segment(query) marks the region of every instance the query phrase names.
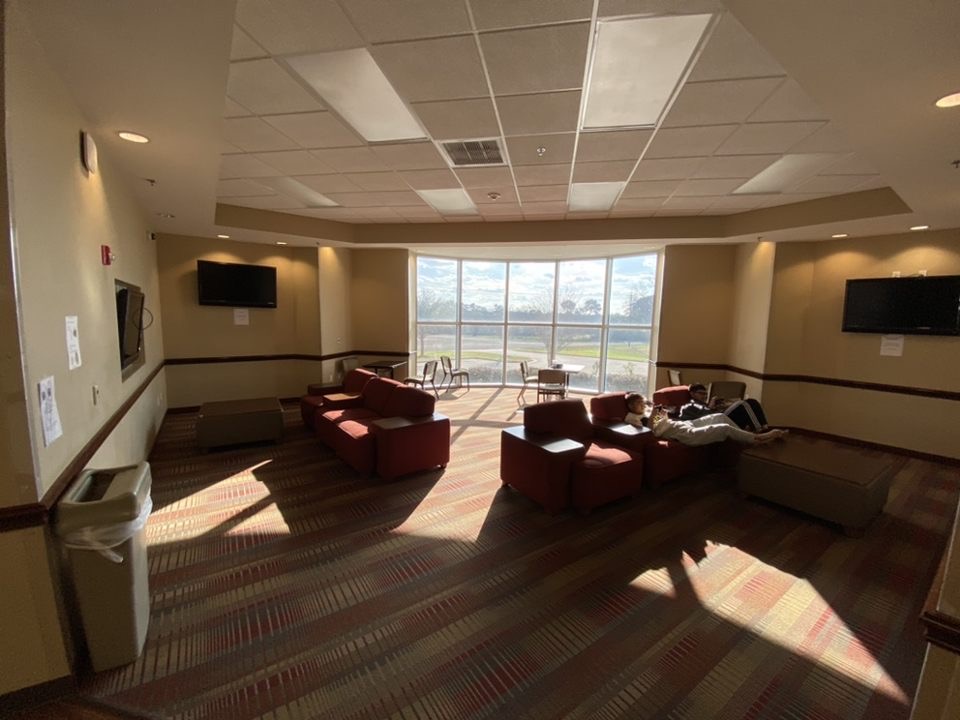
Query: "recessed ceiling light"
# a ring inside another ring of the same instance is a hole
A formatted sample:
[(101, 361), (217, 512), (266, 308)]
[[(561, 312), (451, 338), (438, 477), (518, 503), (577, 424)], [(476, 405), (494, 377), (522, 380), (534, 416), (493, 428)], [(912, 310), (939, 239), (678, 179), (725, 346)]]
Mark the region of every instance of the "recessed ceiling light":
[(826, 153), (786, 154), (785, 155), (734, 190), (732, 194), (780, 193), (792, 186), (815, 175), (820, 171), (837, 160), (839, 156), (834, 154)]
[(362, 136), (369, 142), (415, 139), (427, 137), (423, 129), (401, 99), (366, 48), (348, 50), (314, 54), (288, 58), (287, 63), (297, 73)]
[(625, 182), (592, 182), (588, 183), (571, 183), (568, 206), (570, 211), (605, 211), (611, 208), (624, 186)]
[(288, 245), (288, 243), (284, 241), (276, 241), (276, 245), (280, 246), (284, 246)]
[(461, 188), (454, 189), (416, 190), (417, 194), (426, 202), (439, 212), (443, 214), (477, 214), (477, 209), (469, 195)]
[(121, 131), (117, 133), (119, 137), (127, 141), (141, 144), (150, 142), (149, 138), (141, 134), (128, 131)]
[(491, 200), (494, 201), (498, 200), (501, 196), (501, 193), (500, 193), (496, 191), (492, 191), (487, 193), (487, 197)]
[(960, 106), (960, 92), (956, 92), (942, 97), (936, 101), (935, 105), (940, 108), (947, 108)]
[(586, 108), (582, 128), (654, 126), (660, 117), (712, 17), (708, 14), (599, 20), (589, 73)]
[(224, 239), (229, 239), (230, 237), (230, 235), (224, 234), (217, 234), (217, 238)]
[(917, 225), (915, 226), (911, 226), (910, 229), (912, 231), (921, 231), (929, 229), (929, 225)]
[(848, 237), (848, 233), (837, 233), (830, 236), (835, 239), (839, 239)]
[(538, 157), (542, 157), (546, 154), (547, 150), (548, 149), (544, 146), (540, 146), (536, 148), (536, 153)]

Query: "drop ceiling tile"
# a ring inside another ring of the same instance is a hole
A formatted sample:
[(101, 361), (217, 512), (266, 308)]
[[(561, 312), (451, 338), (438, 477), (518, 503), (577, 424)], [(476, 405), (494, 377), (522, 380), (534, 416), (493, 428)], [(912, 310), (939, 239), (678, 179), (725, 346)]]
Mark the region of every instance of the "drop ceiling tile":
[(347, 216), (357, 220), (375, 221), (384, 220), (397, 221), (400, 217), (393, 208), (387, 207), (348, 207), (349, 212)]
[(461, 187), (460, 183), (456, 176), (450, 170), (444, 169), (438, 169), (434, 170), (417, 170), (401, 171), (400, 174), (411, 188), (418, 190), (457, 188)]
[(225, 119), (223, 123), (223, 130), (224, 138), (229, 142), (249, 152), (294, 149), (298, 149), (296, 143), (257, 117), (243, 118)]
[(618, 211), (629, 210), (655, 210), (661, 207), (664, 202), (664, 198), (657, 197), (639, 198), (628, 198), (622, 197), (615, 205), (614, 210)]
[(870, 163), (854, 154), (850, 154), (821, 171), (820, 175), (876, 175), (877, 171)]
[(889, 184), (879, 175), (871, 175), (868, 180), (859, 185), (854, 189), (857, 191), (862, 191), (872, 189), (877, 189), (887, 187)]
[(477, 48), (472, 35), (378, 45), (371, 48), (371, 52), (381, 69), (402, 98), (410, 102), (486, 97), (489, 92)]
[[(516, 192), (512, 183), (479, 188), (472, 188), (465, 190), (476, 205), (496, 203), (516, 204), (518, 201)], [(490, 193), (499, 193), (499, 197), (494, 199), (489, 196)]]
[(675, 127), (713, 125), (743, 122), (767, 99), (782, 82), (782, 78), (753, 78), (749, 79), (723, 80), (694, 83), (686, 83), (680, 92), (663, 123), (663, 127)]
[(516, 203), (506, 203), (498, 202), (496, 203), (484, 203), (477, 206), (479, 213), (483, 216), (517, 216), (522, 217), (522, 213), (520, 205)]
[(565, 184), (569, 183), (571, 168), (570, 164), (557, 164), (553, 165), (523, 166), (514, 166), (514, 174), (517, 186), (537, 186)]
[(525, 186), (519, 188), (520, 197), (524, 204), (532, 202), (566, 201), (568, 193), (568, 185), (562, 185), (538, 186)]
[(834, 124), (828, 123), (790, 148), (790, 152), (795, 153), (847, 153), (851, 151), (851, 147), (846, 138)]
[(221, 140), (220, 145), (220, 154), (232, 154), (243, 153), (242, 149), (225, 141), (226, 140)]
[(464, 188), (486, 188), (505, 185), (512, 183), (512, 178), (508, 167), (500, 166), (495, 167), (483, 168), (458, 168), (456, 172), (462, 183)]
[(627, 160), (635, 161), (639, 158), (651, 136), (653, 131), (645, 129), (641, 130), (607, 131), (580, 132), (577, 150), (577, 163), (589, 162)]
[(431, 207), (427, 206), (401, 206), (393, 209), (396, 214), (402, 217), (420, 221), (428, 220), (432, 218), (441, 219), (441, 215)]
[(293, 179), (320, 193), (324, 194), (342, 192), (351, 192), (360, 191), (360, 188), (345, 175), (337, 174), (326, 174), (322, 175), (316, 175), (294, 176)]
[(385, 2), (381, 0), (350, 0), (343, 5), (360, 33), (371, 43), (375, 43), (468, 33), (472, 31), (464, 3), (445, 0), (409, 0)]
[(462, 215), (449, 215), (443, 216), (445, 222), (452, 223), (457, 223), (478, 222), (482, 220), (478, 214), (464, 214)]
[(771, 76), (783, 76), (786, 72), (759, 44), (730, 13), (724, 13), (699, 58), (690, 76), (689, 81), (717, 80), (722, 79)]
[(788, 189), (790, 192), (803, 193), (842, 193), (851, 192), (860, 185), (875, 178), (871, 175), (819, 175)]
[(600, 212), (594, 211), (572, 211), (567, 213), (565, 219), (570, 220), (602, 219), (609, 217), (609, 212), (605, 211)]
[(657, 15), (669, 13), (681, 13), (685, 14), (700, 13), (717, 13), (724, 9), (718, 0), (685, 0), (679, 3), (675, 0), (600, 0), (598, 7), (598, 16), (603, 17), (626, 15)]
[(301, 85), (283, 68), (271, 58), (230, 63), (226, 94), (233, 100), (258, 115), (309, 111), (322, 109), (323, 105)]
[(375, 192), (357, 193), (324, 193), (331, 199), (346, 207), (359, 207), (372, 208), (398, 206), (415, 206), (424, 204), (423, 200), (412, 190), (406, 191)]
[(627, 184), (622, 194), (622, 198), (634, 198), (638, 199), (659, 198), (661, 199), (670, 196), (680, 184), (681, 180), (677, 179), (670, 180), (656, 180), (634, 181)]
[(704, 213), (705, 209), (693, 208), (662, 208), (662, 209), (655, 211), (653, 215), (655, 217), (667, 217), (694, 216)]
[(314, 150), (312, 154), (339, 172), (356, 172), (383, 171), (389, 169), (377, 154), (367, 147), (351, 147), (347, 148), (338, 148)]
[(546, 93), (512, 96), (498, 96), (496, 100), (504, 133), (509, 136), (548, 133), (575, 132), (577, 129), (581, 94), (579, 90), (566, 92)]
[(743, 125), (733, 132), (717, 149), (717, 154), (724, 155), (778, 153), (785, 153), (792, 147), (821, 127), (824, 123), (816, 122), (787, 122), (785, 123), (752, 123)]
[(582, 87), (590, 26), (589, 22), (480, 34), (480, 42), (493, 89), (496, 94), (503, 94), (572, 89)]
[(283, 55), (362, 47), (364, 42), (335, 0), (275, 0), (268, 2), (261, 0), (238, 0), (236, 14), (237, 23), (255, 40), (273, 55)]
[(699, 178), (738, 178), (747, 179), (752, 177), (768, 167), (782, 156), (778, 154), (769, 154), (767, 155), (718, 156), (705, 158), (692, 177)]
[(218, 201), (227, 204), (257, 209), (276, 210), (282, 210), (305, 207), (304, 203), (292, 199), (283, 195), (273, 195), (275, 196), (253, 197), (218, 197)]
[(517, 2), (517, 0), (471, 0), (474, 21), (479, 31), (576, 20), (589, 20), (592, 9), (592, 0), (552, 0), (548, 2)]
[(352, 182), (364, 191), (378, 191), (409, 190), (409, 186), (400, 175), (391, 171), (386, 172), (348, 173), (345, 176)]
[(251, 116), (253, 113), (228, 97), (225, 97), (224, 112), (224, 117), (230, 118), (231, 117), (240, 117)]
[(485, 221), (490, 222), (522, 222), (524, 218), (523, 214), (511, 214), (507, 215), (502, 215), (482, 216)]
[(222, 155), (219, 176), (224, 179), (233, 178), (276, 177), (283, 174), (276, 169), (264, 163), (252, 155), (244, 154), (232, 154), (230, 155)]
[(816, 120), (827, 120), (826, 116), (819, 107), (794, 80), (788, 78), (750, 117), (750, 122), (770, 122)]
[(435, 140), (482, 138), (499, 136), (500, 132), (492, 100), (488, 97), (468, 100), (441, 101), (425, 103), (414, 103), (412, 109)]
[[(574, 142), (576, 137), (575, 133), (529, 135), (508, 137), (506, 141), (511, 164), (519, 165), (554, 164), (572, 162)], [(537, 150), (542, 146), (545, 151), (542, 156), (538, 155)]]
[(236, 23), (233, 27), (230, 55), (230, 61), (267, 57), (269, 54), (262, 48), (248, 35)]
[(641, 218), (652, 217), (655, 213), (655, 209), (635, 208), (624, 208), (614, 207), (609, 213), (609, 218), (620, 218), (624, 219), (629, 218)]
[(275, 195), (277, 193), (273, 189), (250, 180), (244, 179), (230, 179), (226, 180), (221, 180), (217, 183), (216, 196), (230, 196), (234, 197), (265, 196)]
[(717, 200), (717, 196), (680, 197), (674, 196), (663, 201), (662, 208), (672, 210), (703, 210)]
[(649, 180), (683, 180), (693, 175), (704, 158), (679, 158), (677, 159), (646, 159), (642, 160), (631, 178), (632, 181)]
[(579, 162), (575, 164), (572, 182), (597, 182), (624, 181), (628, 178), (636, 163), (629, 161), (612, 161), (583, 163)]
[(730, 195), (715, 199), (708, 209), (711, 213), (716, 210), (725, 210), (729, 209), (742, 210), (749, 210), (760, 206), (766, 199), (767, 195), (748, 195)]
[(396, 170), (447, 168), (447, 163), (431, 142), (415, 142), (413, 143), (379, 144), (372, 147), (373, 152), (378, 156), (385, 165)]
[(265, 121), (292, 139), (305, 148), (354, 147), (364, 145), (364, 141), (330, 112), (313, 112), (282, 115), (270, 115), (262, 117)]
[(778, 195), (770, 195), (766, 196), (766, 200), (762, 201), (762, 207), (778, 206), (810, 201), (827, 197), (829, 193), (806, 194), (796, 193), (786, 193)]
[(713, 126), (682, 128), (672, 128), (660, 129), (655, 135), (644, 156), (644, 159), (694, 157), (711, 155), (737, 128), (737, 124)]
[(314, 155), (305, 150), (284, 151), (263, 153), (255, 153), (254, 157), (279, 171), (282, 175), (302, 175), (334, 173), (334, 169), (324, 163)]
[(523, 214), (528, 217), (538, 215), (553, 215), (558, 213), (565, 214), (567, 211), (567, 204), (564, 200), (563, 202), (535, 202), (523, 204)]
[(680, 183), (673, 196), (675, 197), (690, 196), (711, 196), (724, 195), (731, 192), (744, 183), (742, 179), (689, 179)]

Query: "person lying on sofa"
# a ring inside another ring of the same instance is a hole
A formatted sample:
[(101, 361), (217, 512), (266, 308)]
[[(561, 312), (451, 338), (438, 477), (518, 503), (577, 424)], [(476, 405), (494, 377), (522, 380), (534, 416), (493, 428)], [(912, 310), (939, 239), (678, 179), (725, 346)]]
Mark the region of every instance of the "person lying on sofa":
[(769, 430), (757, 433), (739, 428), (730, 418), (722, 413), (712, 413), (690, 421), (670, 419), (662, 406), (654, 406), (650, 415), (646, 415), (647, 406), (644, 397), (638, 393), (628, 393), (626, 397), (628, 412), (625, 417), (625, 422), (638, 426), (648, 426), (656, 437), (676, 441), (687, 446), (700, 446), (724, 441), (730, 439), (743, 444), (752, 445), (769, 443), (785, 436), (786, 430)]
[(703, 384), (696, 383), (688, 386), (692, 400), (681, 407), (678, 420), (689, 421), (696, 420), (708, 415), (721, 412), (733, 421), (739, 428), (756, 432), (762, 432), (770, 429), (763, 409), (758, 400), (750, 398), (742, 400), (737, 400), (728, 405), (724, 399), (717, 397), (707, 401), (707, 389)]

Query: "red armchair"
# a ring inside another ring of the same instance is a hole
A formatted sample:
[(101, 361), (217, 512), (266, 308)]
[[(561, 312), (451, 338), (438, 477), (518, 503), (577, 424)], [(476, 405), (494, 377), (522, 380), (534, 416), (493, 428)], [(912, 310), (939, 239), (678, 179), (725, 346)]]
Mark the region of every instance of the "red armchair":
[(315, 419), (317, 412), (320, 408), (327, 410), (336, 407), (338, 401), (345, 396), (357, 397), (367, 382), (373, 377), (377, 377), (375, 373), (362, 369), (354, 369), (345, 374), (341, 392), (324, 395), (311, 393), (302, 397), (300, 403), (301, 415), (305, 426), (311, 429), (315, 429)]
[[(707, 470), (733, 467), (739, 457), (739, 446), (731, 441), (699, 447), (686, 446), (678, 442), (654, 437), (648, 430), (632, 440), (628, 436), (618, 442), (629, 448), (634, 448), (638, 442), (643, 444), (644, 482), (654, 488), (687, 475)], [(624, 392), (602, 394), (591, 398), (590, 407), (593, 423), (601, 427), (619, 429), (622, 433), (623, 419), (628, 411)], [(673, 386), (654, 392), (653, 402), (676, 410), (690, 400), (688, 386)]]
[(643, 463), (641, 454), (616, 445), (599, 437), (600, 432), (592, 425), (581, 400), (561, 400), (548, 403), (525, 406), (524, 411), (524, 426), (506, 428), (501, 434), (500, 478), (503, 484), (512, 487), (541, 505), (551, 514), (559, 512), (571, 505), (582, 514), (610, 501), (637, 494), (642, 482)]

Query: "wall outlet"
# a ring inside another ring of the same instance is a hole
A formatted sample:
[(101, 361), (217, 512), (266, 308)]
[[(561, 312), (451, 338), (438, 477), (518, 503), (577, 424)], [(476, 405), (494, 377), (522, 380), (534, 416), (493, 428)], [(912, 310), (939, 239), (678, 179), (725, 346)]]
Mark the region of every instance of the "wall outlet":
[(100, 400), (101, 395), (101, 391), (98, 385), (92, 385), (92, 400), (94, 405), (98, 405)]
[(927, 271), (926, 269), (922, 269), (918, 271), (918, 275), (922, 277), (926, 277), (927, 275)]
[(897, 278), (901, 277), (901, 275), (900, 271), (896, 271), (896, 270), (892, 272), (892, 277)]

